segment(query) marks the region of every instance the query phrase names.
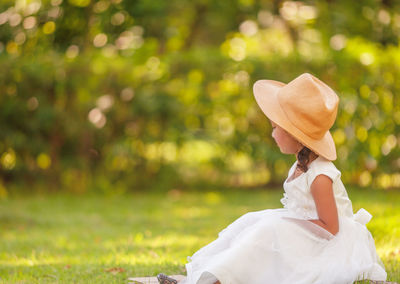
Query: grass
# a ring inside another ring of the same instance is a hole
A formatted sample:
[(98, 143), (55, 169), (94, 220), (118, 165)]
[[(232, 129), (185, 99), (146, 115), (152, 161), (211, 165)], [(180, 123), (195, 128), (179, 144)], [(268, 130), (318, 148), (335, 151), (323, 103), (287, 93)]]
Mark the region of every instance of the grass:
[[(281, 207), (279, 200), (282, 196), (282, 192), (278, 190), (236, 191), (216, 192), (184, 192), (173, 190), (167, 193), (154, 193), (117, 196), (73, 196), (64, 194), (43, 196), (17, 197), (0, 200), (0, 283), (127, 283), (127, 277), (156, 275), (160, 272), (171, 274), (185, 274), (186, 257), (216, 238), (219, 231), (246, 212)], [(351, 189), (349, 193), (355, 211), (362, 207), (368, 210), (374, 217), (367, 225), (374, 237), (378, 252), (388, 271), (388, 280), (400, 282), (400, 231), (399, 227), (400, 213), (400, 192), (389, 192), (360, 189)]]

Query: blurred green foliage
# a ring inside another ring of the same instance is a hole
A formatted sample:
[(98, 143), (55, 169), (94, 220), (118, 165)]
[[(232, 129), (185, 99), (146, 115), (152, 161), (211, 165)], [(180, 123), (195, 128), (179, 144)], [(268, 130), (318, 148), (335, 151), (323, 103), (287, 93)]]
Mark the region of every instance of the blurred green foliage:
[(270, 135), (270, 125), (256, 104), (252, 94), (252, 84), (259, 79), (271, 79), (287, 82), (304, 72), (313, 73), (331, 86), (340, 96), (340, 107), (336, 123), (331, 130), (337, 146), (338, 159), (335, 163), (342, 173), (344, 183), (383, 188), (400, 187), (399, 131), (400, 117), (399, 89), (400, 37), (400, 4), (396, 1), (279, 1), (234, 0), (214, 1), (205, 0), (135, 1), (109, 0), (17, 0), (0, 3), (0, 108), (0, 196), (5, 196), (15, 187), (25, 187), (33, 191), (67, 190), (72, 192), (99, 191), (123, 191), (155, 187), (167, 188), (202, 182), (235, 186), (252, 186), (281, 183), (293, 161), (279, 151)]

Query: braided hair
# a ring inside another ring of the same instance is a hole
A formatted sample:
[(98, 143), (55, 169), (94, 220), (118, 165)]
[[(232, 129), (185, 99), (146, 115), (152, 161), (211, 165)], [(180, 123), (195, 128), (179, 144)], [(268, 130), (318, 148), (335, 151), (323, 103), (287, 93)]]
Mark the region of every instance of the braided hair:
[(310, 154), (312, 153), (316, 154), (315, 153), (305, 146), (299, 151), (298, 156), (298, 162), (297, 167), (301, 169), (303, 172), (307, 172), (308, 170), (308, 169), (307, 165), (310, 159)]

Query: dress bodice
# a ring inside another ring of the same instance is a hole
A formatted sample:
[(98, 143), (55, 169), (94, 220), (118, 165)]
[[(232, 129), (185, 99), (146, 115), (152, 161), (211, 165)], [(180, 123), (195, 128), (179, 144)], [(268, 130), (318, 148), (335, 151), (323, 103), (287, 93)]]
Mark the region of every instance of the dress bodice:
[(332, 161), (330, 161), (321, 156), (319, 156), (309, 164), (308, 171), (303, 173), (290, 181), (287, 180), (291, 177), (297, 165), (297, 159), (288, 172), (288, 176), (283, 185), (285, 192), (281, 202), (288, 211), (297, 217), (303, 219), (318, 219), (318, 216), (314, 200), (311, 193), (310, 187), (316, 176), (323, 174), (332, 179), (334, 195), (339, 216), (344, 215), (352, 218), (353, 214), (352, 203), (348, 197), (347, 192), (340, 178), (341, 177), (341, 173), (335, 166)]

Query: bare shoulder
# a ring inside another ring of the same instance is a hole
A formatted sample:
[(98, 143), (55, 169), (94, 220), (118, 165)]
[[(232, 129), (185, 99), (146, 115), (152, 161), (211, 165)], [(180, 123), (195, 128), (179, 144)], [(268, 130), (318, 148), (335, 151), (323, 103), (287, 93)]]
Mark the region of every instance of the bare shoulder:
[(317, 175), (311, 185), (311, 191), (313, 194), (319, 192), (327, 192), (332, 191), (332, 186), (333, 182), (331, 178), (328, 176), (324, 174), (320, 174), (318, 175)]
[(331, 184), (331, 186), (333, 182), (332, 180), (329, 176), (322, 173), (316, 176), (312, 184), (312, 186), (315, 185), (326, 185)]

